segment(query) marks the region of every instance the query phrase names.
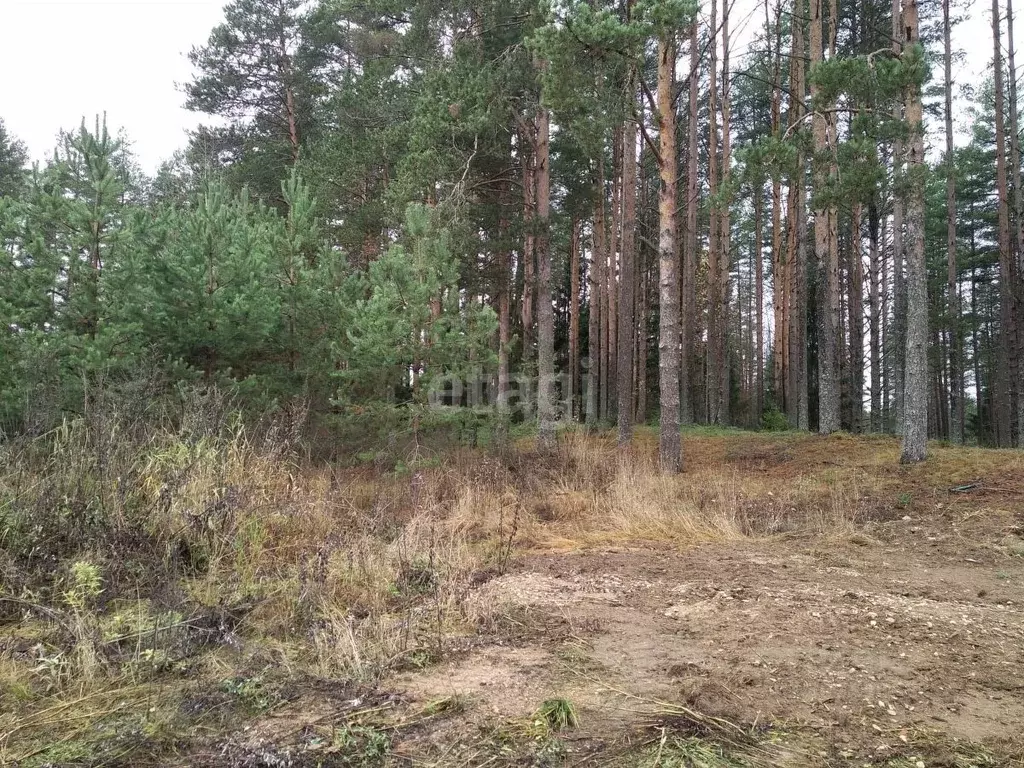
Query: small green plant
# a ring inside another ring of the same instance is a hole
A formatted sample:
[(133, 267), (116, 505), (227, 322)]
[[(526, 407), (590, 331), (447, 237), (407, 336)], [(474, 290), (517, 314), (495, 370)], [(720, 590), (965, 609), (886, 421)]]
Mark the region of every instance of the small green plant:
[(101, 570), (97, 565), (84, 560), (75, 562), (71, 567), (70, 584), (63, 594), (64, 601), (71, 609), (71, 615), (68, 624), (75, 638), (73, 661), (77, 674), (87, 680), (92, 679), (100, 670), (102, 663), (98, 642), (101, 633), (97, 614), (92, 609), (96, 601), (103, 592), (103, 579)]
[(552, 731), (557, 732), (570, 728), (578, 727), (580, 721), (576, 707), (569, 699), (557, 697), (545, 700), (534, 714), (534, 720), (538, 723), (544, 725)]
[(449, 715), (463, 712), (468, 708), (469, 704), (467, 698), (459, 694), (430, 701), (425, 705), (421, 711), (421, 715), (425, 717), (431, 717), (441, 715)]
[(771, 408), (763, 413), (761, 421), (761, 429), (768, 432), (788, 431), (790, 428), (789, 422), (785, 414), (775, 408)]
[(33, 650), (36, 662), (32, 669), (33, 674), (40, 679), (47, 692), (59, 690), (64, 683), (72, 676), (71, 662), (67, 654), (57, 651), (52, 652), (40, 643)]
[(391, 750), (391, 736), (387, 732), (372, 726), (348, 723), (335, 729), (331, 745), (326, 751), (337, 756), (340, 765), (368, 768), (384, 764)]
[(902, 509), (910, 506), (912, 502), (912, 494), (909, 492), (901, 492), (897, 497), (897, 506)]
[(77, 612), (85, 611), (103, 592), (103, 582), (102, 573), (98, 565), (85, 561), (76, 561), (71, 568), (71, 583), (63, 596), (67, 605)]
[(236, 697), (243, 706), (253, 712), (264, 712), (272, 708), (280, 702), (280, 697), (277, 690), (267, 684), (261, 676), (239, 677), (229, 678), (223, 681), (220, 686), (221, 690)]
[(643, 768), (741, 768), (749, 763), (732, 755), (719, 745), (698, 737), (682, 738), (664, 735), (657, 745), (646, 748), (639, 757), (639, 761), (631, 764)]

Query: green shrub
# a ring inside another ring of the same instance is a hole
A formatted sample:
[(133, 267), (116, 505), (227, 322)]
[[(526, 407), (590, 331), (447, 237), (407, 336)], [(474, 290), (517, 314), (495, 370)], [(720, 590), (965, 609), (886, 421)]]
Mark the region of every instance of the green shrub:
[(786, 431), (790, 429), (789, 422), (785, 414), (774, 408), (771, 408), (763, 413), (761, 421), (761, 430), (773, 432), (779, 431)]

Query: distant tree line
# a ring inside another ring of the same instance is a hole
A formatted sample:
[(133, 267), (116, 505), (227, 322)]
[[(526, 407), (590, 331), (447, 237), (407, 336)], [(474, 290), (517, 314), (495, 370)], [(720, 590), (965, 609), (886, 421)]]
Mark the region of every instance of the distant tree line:
[[(198, 74), (184, 89), (188, 107), (220, 119), (194, 132), (187, 147), (147, 179), (102, 122), (63, 135), (50, 161), (28, 170), (23, 145), (0, 131), (0, 312), (6, 322), (0, 340), (0, 418), (7, 432), (32, 431), (84, 408), (97, 381), (113, 386), (155, 370), (168, 387), (191, 380), (224, 386), (256, 410), (303, 398), (316, 414), (344, 417), (402, 406), (415, 413), (435, 383), (483, 370), (493, 380), (496, 423), (509, 421), (514, 381), (535, 376), (539, 445), (550, 449), (559, 419), (612, 425), (627, 445), (635, 422), (660, 421), (662, 468), (681, 468), (680, 424), (901, 433), (907, 462), (922, 459), (926, 437), (997, 446), (1024, 445), (1024, 217), (1011, 0), (992, 0), (993, 77), (975, 88), (952, 82), (954, 7), (911, 0), (764, 0), (754, 39), (741, 57), (733, 52), (734, 8), (723, 0), (520, 1), (234, 0), (206, 44), (190, 54)], [(966, 115), (971, 141), (954, 146), (953, 114)]]

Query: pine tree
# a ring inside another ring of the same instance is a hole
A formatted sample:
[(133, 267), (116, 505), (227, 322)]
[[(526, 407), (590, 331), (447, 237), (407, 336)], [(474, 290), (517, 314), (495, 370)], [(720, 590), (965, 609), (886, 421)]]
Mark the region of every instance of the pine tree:
[(953, 93), (950, 0), (942, 0), (943, 32), (945, 155), (946, 190), (947, 320), (949, 332), (950, 422), (950, 438), (956, 444), (964, 443), (964, 420), (963, 349), (961, 331), (961, 308), (959, 288), (957, 252), (956, 172), (954, 150), (952, 97)]
[(907, 302), (904, 422), (901, 463), (922, 462), (926, 457), (926, 442), (928, 434), (927, 386), (928, 374), (928, 303), (925, 252), (925, 215), (924, 198), (925, 172), (923, 110), (922, 103), (923, 57), (919, 37), (918, 0), (902, 0), (902, 26), (905, 31), (903, 56), (905, 100), (905, 116), (909, 129), (907, 143), (907, 172), (910, 186), (906, 210), (907, 238)]
[[(237, 166), (241, 176), (269, 200), (276, 200), (277, 186), (289, 167), (296, 166), (304, 139), (304, 126), (309, 90), (296, 61), (300, 46), (303, 0), (233, 0), (224, 7), (224, 22), (214, 28), (206, 44), (192, 49), (188, 57), (199, 74), (185, 86), (186, 108), (233, 121), (226, 129), (204, 128), (193, 136), (192, 143), (208, 163), (218, 166), (225, 162)], [(221, 148), (225, 139), (233, 139), (239, 155), (229, 160), (223, 157)]]
[[(660, 439), (659, 458), (662, 473), (677, 474), (682, 468), (679, 403), (681, 359), (681, 332), (679, 320), (679, 303), (680, 299), (678, 257), (676, 237), (677, 180), (676, 131), (674, 96), (676, 57), (676, 31), (680, 21), (667, 15), (658, 18), (658, 58), (657, 113), (658, 117), (660, 185), (659, 190), (659, 305)], [(655, 9), (664, 12), (673, 9)]]
[(994, 122), (996, 162), (996, 187), (998, 206), (999, 300), (1000, 309), (999, 358), (994, 385), (995, 414), (994, 421), (996, 443), (1001, 447), (1009, 447), (1012, 443), (1011, 430), (1013, 369), (1015, 369), (1012, 297), (1013, 283), (1009, 209), (1011, 204), (1008, 185), (1007, 170), (1006, 132), (1004, 79), (1001, 37), (1000, 7), (997, 0), (992, 1), (994, 101)]
[(28, 161), (28, 153), (24, 143), (9, 134), (2, 118), (0, 118), (0, 198), (17, 196), (24, 188), (26, 181), (26, 165)]

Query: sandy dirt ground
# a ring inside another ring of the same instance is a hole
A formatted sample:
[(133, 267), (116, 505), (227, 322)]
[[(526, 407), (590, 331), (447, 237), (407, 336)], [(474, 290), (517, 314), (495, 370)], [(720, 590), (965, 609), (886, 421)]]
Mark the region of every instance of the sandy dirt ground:
[[(927, 516), (894, 513), (891, 520), (870, 522), (852, 534), (834, 537), (782, 536), (759, 541), (713, 543), (682, 549), (643, 543), (579, 553), (534, 554), (522, 559), (515, 570), (481, 585), (469, 601), (507, 615), (502, 631), (430, 671), (398, 675), (388, 683), (415, 700), (456, 694), (470, 697), (484, 715), (499, 718), (524, 717), (547, 697), (564, 696), (579, 704), (582, 725), (578, 736), (582, 754), (656, 720), (660, 702), (675, 702), (752, 727), (765, 726), (804, 734), (800, 760), (767, 760), (779, 764), (880, 764), (909, 755), (916, 766), (923, 740), (936, 747), (926, 765), (1019, 764), (1024, 737), (1024, 558), (1007, 556), (996, 544), (1021, 532), (1014, 513), (978, 515), (952, 509)], [(957, 756), (960, 743), (978, 745), (984, 758)]]

